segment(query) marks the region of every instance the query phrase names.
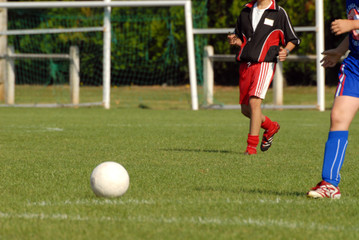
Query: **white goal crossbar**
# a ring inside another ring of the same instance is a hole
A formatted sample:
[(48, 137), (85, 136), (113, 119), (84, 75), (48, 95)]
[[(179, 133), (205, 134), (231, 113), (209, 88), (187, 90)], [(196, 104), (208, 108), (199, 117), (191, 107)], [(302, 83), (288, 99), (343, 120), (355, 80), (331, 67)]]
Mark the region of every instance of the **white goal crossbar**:
[(111, 7), (161, 7), (184, 6), (188, 57), (189, 71), (191, 91), (191, 98), (192, 110), (198, 110), (198, 104), (197, 81), (196, 75), (195, 54), (193, 29), (191, 0), (158, 1), (117, 1), (106, 0), (102, 1), (61, 2), (0, 2), (0, 8), (14, 9), (45, 8), (80, 8), (84, 7), (95, 8), (104, 8), (104, 24), (103, 29), (104, 35), (103, 58), (103, 104), (104, 108), (109, 109), (110, 107), (110, 95), (111, 81), (110, 77), (111, 65)]

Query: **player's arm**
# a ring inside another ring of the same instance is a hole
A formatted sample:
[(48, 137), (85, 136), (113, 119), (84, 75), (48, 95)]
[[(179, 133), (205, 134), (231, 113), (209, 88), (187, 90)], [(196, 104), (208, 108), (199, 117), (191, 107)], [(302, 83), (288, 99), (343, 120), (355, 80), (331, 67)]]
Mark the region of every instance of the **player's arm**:
[(359, 29), (359, 20), (338, 19), (337, 19), (331, 23), (331, 31), (336, 35), (338, 35), (349, 32), (356, 29)]
[(289, 43), (283, 48), (284, 47), (280, 47), (280, 50), (278, 56), (279, 61), (285, 61), (290, 52), (294, 49), (296, 45), (291, 42), (287, 42)]
[[(323, 67), (327, 68), (328, 67), (334, 67), (343, 55), (348, 51), (349, 47), (349, 36), (345, 36), (347, 37), (339, 44), (337, 48), (328, 50), (323, 52), (324, 57), (321, 61)], [(338, 35), (349, 32), (356, 29), (359, 29), (359, 20), (358, 20), (336, 19), (338, 20), (333, 21), (331, 25), (331, 31), (336, 35)]]
[(347, 36), (338, 46), (337, 48), (324, 51), (322, 54), (324, 55), (323, 59), (321, 60), (322, 66), (326, 68), (329, 67), (334, 67), (343, 55), (348, 51), (349, 47), (349, 36)]
[(279, 61), (285, 61), (290, 52), (295, 48), (295, 46), (299, 45), (301, 41), (294, 30), (289, 17), (285, 10), (283, 8), (282, 11), (283, 21), (281, 24), (283, 29), (285, 41), (287, 43), (285, 47), (281, 47), (279, 51), (278, 57)]
[(239, 46), (239, 48), (242, 44), (242, 41), (239, 36), (240, 36), (241, 32), (241, 28), (240, 30), (241, 24), (241, 20), (240, 15), (237, 20), (235, 29), (234, 33), (229, 33), (227, 37), (229, 44), (233, 46)]
[(236, 34), (230, 34), (227, 36), (229, 44), (231, 45), (238, 46), (240, 47), (242, 44), (242, 43), (241, 39), (236, 36)]

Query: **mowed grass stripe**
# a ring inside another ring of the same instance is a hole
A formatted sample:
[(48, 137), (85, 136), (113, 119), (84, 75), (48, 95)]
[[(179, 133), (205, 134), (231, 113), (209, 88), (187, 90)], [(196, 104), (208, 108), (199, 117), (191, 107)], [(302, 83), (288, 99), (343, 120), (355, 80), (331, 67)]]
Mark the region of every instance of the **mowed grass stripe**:
[(123, 217), (109, 216), (103, 216), (97, 217), (91, 216), (70, 215), (61, 213), (51, 214), (51, 215), (43, 213), (8, 213), (0, 212), (0, 219), (17, 219), (34, 220), (32, 219), (49, 220), (90, 221), (101, 222), (123, 222), (150, 223), (173, 224), (186, 224), (186, 223), (202, 225), (215, 225), (222, 226), (220, 225), (239, 226), (252, 226), (250, 225), (258, 226), (287, 228), (292, 229), (300, 229), (307, 230), (305, 229), (338, 232), (342, 231), (355, 232), (359, 232), (359, 229), (352, 227), (346, 227), (339, 224), (335, 225), (329, 224), (323, 225), (312, 222), (304, 222), (288, 221), (281, 219), (253, 219), (251, 218), (245, 219), (237, 217), (231, 218), (211, 218), (199, 216), (187, 217), (186, 218), (158, 216), (155, 217), (151, 216), (130, 216), (122, 218)]

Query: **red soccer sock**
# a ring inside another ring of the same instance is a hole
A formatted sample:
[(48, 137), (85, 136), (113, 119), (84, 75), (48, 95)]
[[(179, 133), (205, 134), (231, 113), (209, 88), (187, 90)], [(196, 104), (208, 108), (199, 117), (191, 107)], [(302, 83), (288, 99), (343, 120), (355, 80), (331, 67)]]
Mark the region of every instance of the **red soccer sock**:
[(273, 123), (267, 116), (265, 116), (265, 120), (266, 121), (262, 122), (261, 127), (262, 128), (266, 130), (270, 129), (272, 127)]
[(256, 149), (259, 142), (259, 137), (258, 135), (256, 136), (248, 134), (247, 145), (246, 153), (247, 152), (249, 154), (256, 154), (257, 152), (257, 150)]

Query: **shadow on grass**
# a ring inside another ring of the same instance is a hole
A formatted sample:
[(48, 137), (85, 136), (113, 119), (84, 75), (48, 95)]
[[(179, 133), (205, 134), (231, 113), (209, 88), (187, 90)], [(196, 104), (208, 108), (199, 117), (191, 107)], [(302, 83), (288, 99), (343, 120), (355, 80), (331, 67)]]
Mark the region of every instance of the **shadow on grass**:
[(293, 191), (279, 191), (264, 189), (251, 189), (239, 188), (239, 193), (257, 194), (269, 195), (284, 196), (305, 196), (306, 192), (305, 191), (301, 192)]
[(210, 192), (230, 192), (239, 194), (243, 193), (247, 194), (264, 195), (286, 196), (297, 196), (295, 197), (305, 196), (306, 192), (305, 191), (301, 192), (293, 191), (279, 191), (264, 189), (248, 189), (239, 187), (237, 188), (219, 187), (207, 186), (203, 186), (201, 187), (195, 187), (196, 192), (197, 191)]
[(234, 154), (232, 153), (237, 154), (237, 152), (225, 150), (214, 150), (198, 149), (178, 149), (175, 148), (171, 149), (160, 149), (163, 151), (169, 151), (186, 152), (200, 152), (217, 153), (222, 153), (227, 154), (229, 153)]

